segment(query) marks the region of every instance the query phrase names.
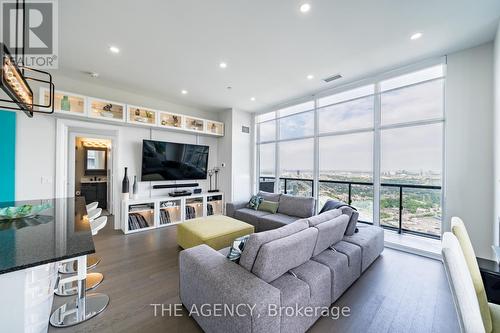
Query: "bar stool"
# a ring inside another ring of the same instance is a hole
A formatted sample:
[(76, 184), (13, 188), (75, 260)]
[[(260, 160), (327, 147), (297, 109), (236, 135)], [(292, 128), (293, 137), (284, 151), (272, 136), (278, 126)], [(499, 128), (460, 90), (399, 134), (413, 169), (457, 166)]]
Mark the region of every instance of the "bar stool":
[[(77, 261), (72, 259), (63, 262), (59, 269), (59, 273), (64, 274), (72, 274), (76, 273), (77, 269)], [(90, 223), (101, 215), (103, 209), (99, 208), (95, 208), (89, 211), (89, 207), (93, 206), (97, 207), (98, 203), (94, 202), (87, 206), (87, 215)], [(96, 267), (101, 260), (101, 258), (95, 255), (88, 255), (87, 258), (87, 270), (90, 270)], [(92, 226), (91, 229), (92, 231)]]
[[(103, 276), (99, 273), (87, 273), (86, 264), (87, 256), (82, 256), (77, 258), (77, 274), (73, 276), (64, 279), (57, 283), (58, 289), (54, 292), (58, 295), (61, 290), (64, 296), (68, 296), (72, 293), (78, 295), (73, 300), (63, 305), (54, 311), (50, 317), (50, 324), (55, 327), (67, 327), (76, 325), (92, 318), (106, 309), (109, 303), (109, 296), (101, 293), (94, 293), (87, 295), (86, 291), (93, 288), (87, 288), (87, 280), (94, 274), (100, 274), (102, 283)], [(107, 217), (103, 216), (94, 220), (90, 221), (92, 235), (96, 235), (107, 223)]]
[[(66, 296), (72, 296), (78, 293), (77, 287), (78, 288), (77, 280), (75, 276), (65, 278), (61, 279), (55, 292), (56, 295), (65, 297)], [(95, 272), (91, 272), (86, 274), (86, 292), (94, 289), (101, 284), (104, 278), (102, 273)], [(107, 223), (107, 216), (102, 216), (90, 222), (91, 230), (93, 236), (97, 235), (98, 231), (104, 228)], [(69, 263), (65, 263), (65, 265), (73, 263), (71, 262)]]

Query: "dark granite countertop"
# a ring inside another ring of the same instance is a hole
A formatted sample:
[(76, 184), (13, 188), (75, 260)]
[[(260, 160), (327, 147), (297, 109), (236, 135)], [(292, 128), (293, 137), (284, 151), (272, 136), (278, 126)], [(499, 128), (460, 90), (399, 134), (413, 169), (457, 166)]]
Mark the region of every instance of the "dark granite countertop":
[(38, 205), (44, 203), (50, 204), (50, 208), (41, 212), (38, 216), (7, 221), (0, 221), (0, 274), (6, 273), (89, 254), (95, 253), (95, 250), (89, 223), (86, 216), (85, 198), (68, 198), (10, 202), (0, 202), (0, 208), (13, 206), (30, 205)]
[(478, 264), (481, 271), (484, 271), (495, 275), (500, 276), (500, 268), (499, 264), (495, 261), (477, 257)]

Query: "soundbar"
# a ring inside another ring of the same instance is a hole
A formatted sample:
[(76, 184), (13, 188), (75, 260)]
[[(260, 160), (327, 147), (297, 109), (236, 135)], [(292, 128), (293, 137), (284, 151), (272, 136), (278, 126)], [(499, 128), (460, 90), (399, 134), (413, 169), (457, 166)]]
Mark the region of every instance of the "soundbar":
[(196, 183), (186, 183), (184, 184), (173, 184), (157, 185), (153, 185), (153, 189), (158, 189), (173, 188), (192, 187), (196, 187), (200, 184)]

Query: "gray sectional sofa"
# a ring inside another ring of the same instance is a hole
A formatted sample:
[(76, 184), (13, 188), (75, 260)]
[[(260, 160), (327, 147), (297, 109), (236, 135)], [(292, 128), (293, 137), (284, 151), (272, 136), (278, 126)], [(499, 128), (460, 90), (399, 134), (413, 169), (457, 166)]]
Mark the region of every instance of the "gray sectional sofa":
[[(272, 214), (268, 212), (252, 209), (247, 207), (248, 201), (233, 202), (226, 205), (226, 215), (253, 225), (258, 232), (275, 229), (286, 225), (296, 221), (302, 218), (308, 218), (314, 215), (315, 207), (315, 202), (313, 197), (300, 197), (283, 194), (277, 194), (260, 191), (257, 195), (261, 197), (265, 200), (279, 203), (277, 214)], [(358, 212), (347, 206), (342, 208), (343, 213), (349, 216), (351, 221), (350, 226), (356, 224), (358, 217)], [(354, 233), (354, 228), (351, 233)]]
[(367, 225), (358, 225), (359, 231), (349, 236), (345, 235), (350, 220), (349, 216), (336, 209), (308, 218), (303, 218), (276, 229), (252, 234), (248, 240), (238, 264), (227, 259), (224, 250), (216, 251), (205, 244), (182, 251), (180, 255), (180, 299), (187, 309), (199, 308), (204, 304), (229, 308), (243, 304), (235, 314), (225, 313), (221, 316), (205, 316), (196, 314), (192, 315), (205, 332), (305, 332), (321, 316), (321, 311), (307, 315), (296, 313), (292, 315), (276, 315), (276, 309), (283, 308), (309, 307), (313, 309), (325, 309), (338, 299), (347, 289), (375, 260), (384, 249), (383, 229)]

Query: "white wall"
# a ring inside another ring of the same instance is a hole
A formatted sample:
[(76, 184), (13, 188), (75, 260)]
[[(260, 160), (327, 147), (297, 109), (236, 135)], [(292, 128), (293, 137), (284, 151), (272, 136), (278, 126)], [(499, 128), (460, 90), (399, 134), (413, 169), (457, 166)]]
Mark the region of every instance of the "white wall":
[(493, 179), (494, 175), (493, 148), (493, 43), (483, 45), (451, 54), (447, 58), (445, 138), (446, 142), (445, 153), (445, 220), (444, 231), (449, 230), (450, 217), (459, 216), (464, 220), (475, 249), (477, 257), (492, 258), (491, 246), (494, 242), (493, 231), (493, 215), (494, 198)]
[(494, 224), (493, 231), (494, 229), (495, 244), (498, 245), (500, 244), (500, 171), (500, 22), (499, 24), (494, 44), (494, 98), (495, 104), (494, 121), (495, 131), (494, 129), (495, 137), (494, 141), (495, 173), (494, 179), (495, 195), (495, 204)]
[[(221, 119), (226, 125), (226, 136), (219, 141), (219, 163), (225, 163), (226, 167), (221, 170), (222, 181), (221, 186), (225, 193), (227, 201), (243, 201), (248, 200), (252, 192), (252, 152), (254, 148), (252, 137), (253, 126), (251, 126), (252, 120), (252, 114), (245, 111), (234, 109), (223, 111), (220, 115)], [(246, 126), (250, 128), (251, 133), (242, 133), (242, 126)]]

